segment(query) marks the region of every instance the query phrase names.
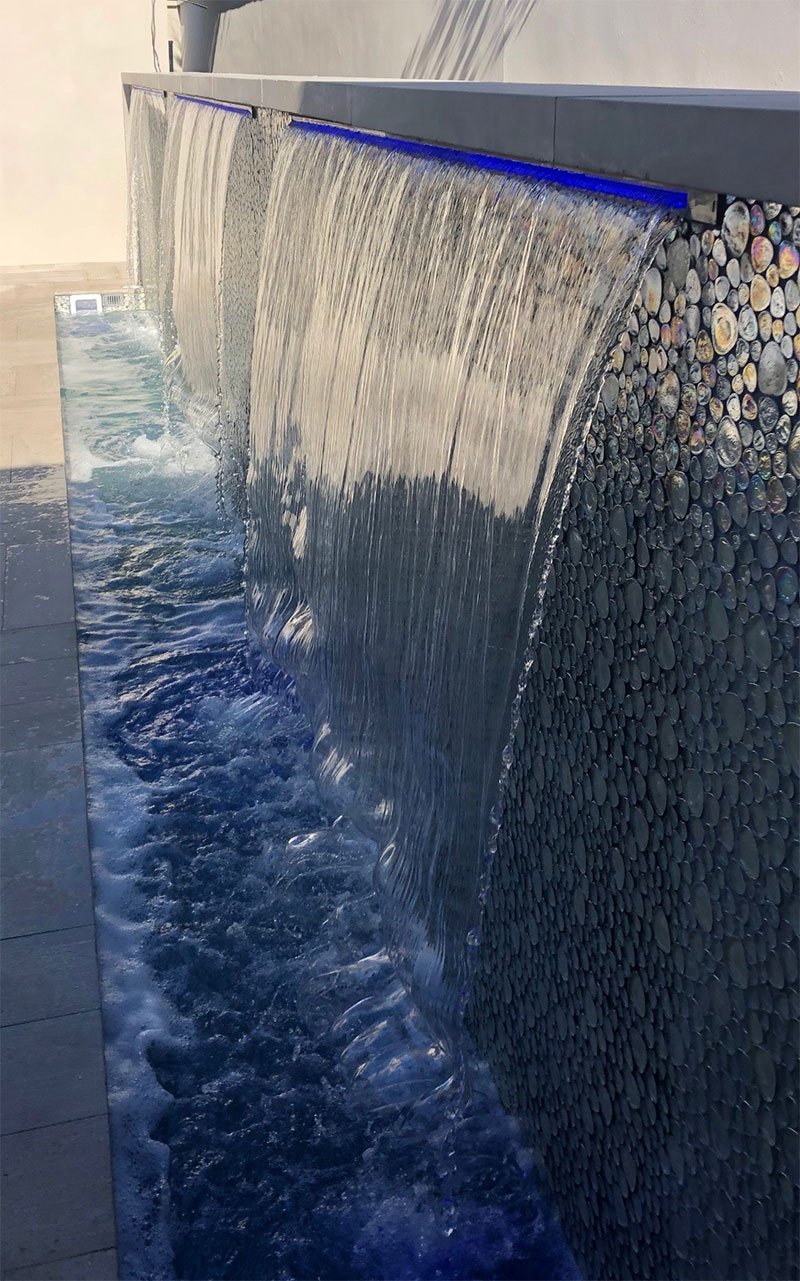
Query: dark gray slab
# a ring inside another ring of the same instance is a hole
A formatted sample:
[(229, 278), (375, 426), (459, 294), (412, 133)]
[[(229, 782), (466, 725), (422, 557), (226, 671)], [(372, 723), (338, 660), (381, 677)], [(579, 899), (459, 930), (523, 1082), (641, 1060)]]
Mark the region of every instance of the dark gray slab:
[(86, 820), (82, 814), (57, 818), (3, 835), (0, 862), (0, 937), (8, 938), (57, 929), (65, 929), (91, 923), (93, 919), (93, 902)]
[(85, 815), (85, 782), (82, 746), (78, 742), (57, 745), (49, 749), (38, 748), (4, 753), (0, 763), (0, 820), (4, 837), (13, 832), (66, 816)]
[(3, 1229), (3, 1269), (8, 1270), (113, 1249), (115, 1242), (107, 1116), (103, 1115), (75, 1122), (9, 1135), (4, 1139), (0, 1159), (2, 1173)]
[(555, 114), (555, 99), (551, 96), (507, 92), (490, 94), (478, 92), (459, 94), (445, 87), (419, 83), (410, 94), (406, 85), (354, 84), (352, 90), (352, 126), (453, 147), (523, 157), (532, 157), (544, 163), (553, 162)]
[(77, 663), (77, 640), (74, 621), (46, 626), (32, 627), (0, 632), (0, 665), (6, 665), (69, 658)]
[(0, 1121), (5, 1134), (103, 1114), (107, 1108), (101, 1020), (99, 1009), (83, 1013), (16, 1024), (5, 1028), (0, 1041)]
[(60, 698), (79, 699), (77, 657), (43, 659), (38, 661), (6, 664), (0, 667), (0, 706), (33, 701), (38, 702)]
[(78, 742), (53, 747), (0, 754), (0, 831), (3, 835), (0, 862), (0, 933), (5, 937), (89, 924), (93, 920), (91, 879), (86, 820), (86, 806), (82, 746)]
[(76, 692), (64, 698), (11, 702), (0, 708), (0, 753), (13, 752), (20, 749), (43, 747), (80, 740), (81, 734), (80, 707)]
[(5, 1281), (117, 1281), (117, 1255), (115, 1250), (103, 1250), (97, 1252), (9, 1271), (4, 1274)]
[(0, 966), (2, 970), (2, 985), (0, 989), (0, 1026), (67, 1015), (99, 1007), (100, 1000), (94, 930), (90, 925), (74, 929), (60, 930), (4, 940), (0, 944)]
[(537, 85), (479, 82), (399, 81), (195, 74), (191, 76), (123, 73), (123, 82), (286, 111), (295, 114), (460, 148), (581, 170), (589, 173), (687, 190), (723, 192), (800, 205), (800, 94), (784, 92), (662, 89), (640, 87)]
[(622, 177), (634, 175), (644, 181), (662, 185), (772, 199), (792, 205), (800, 201), (800, 116), (780, 97), (755, 109), (735, 95), (713, 99), (688, 95), (682, 102), (653, 98), (559, 98), (556, 107), (555, 163), (568, 169), (596, 171), (601, 159), (603, 174)]
[(68, 541), (53, 541), (8, 546), (6, 556), (6, 595), (3, 613), (3, 628), (20, 628), (66, 622), (74, 618), (74, 606), (71, 561)]
[(0, 504), (0, 539), (7, 544), (15, 544), (48, 540), (65, 540), (68, 536), (67, 501), (65, 471), (62, 466), (21, 468), (12, 471), (10, 481), (3, 489)]

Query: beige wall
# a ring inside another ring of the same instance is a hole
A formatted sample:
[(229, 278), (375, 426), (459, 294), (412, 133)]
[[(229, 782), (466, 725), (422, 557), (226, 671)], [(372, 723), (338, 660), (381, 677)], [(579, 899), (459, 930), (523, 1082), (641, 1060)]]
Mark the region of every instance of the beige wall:
[(518, 36), (506, 45), (504, 77), (508, 81), (525, 80), (561, 83), (699, 88), (783, 90), (800, 88), (800, 0), (705, 0), (537, 0)]
[[(128, 67), (151, 69), (150, 0), (0, 0), (0, 45), (3, 51), (0, 84), (0, 263), (6, 265), (81, 262), (118, 261), (125, 257), (126, 217), (124, 128), (120, 72)], [(160, 21), (158, 37), (162, 69), (166, 71), (166, 42)], [(158, 0), (159, 19), (167, 20), (163, 4)]]
[(221, 20), (214, 69), (220, 71), (298, 75), (432, 78), (437, 77), (546, 83), (746, 89), (800, 89), (800, 0), (618, 0), (263, 0), (225, 14)]

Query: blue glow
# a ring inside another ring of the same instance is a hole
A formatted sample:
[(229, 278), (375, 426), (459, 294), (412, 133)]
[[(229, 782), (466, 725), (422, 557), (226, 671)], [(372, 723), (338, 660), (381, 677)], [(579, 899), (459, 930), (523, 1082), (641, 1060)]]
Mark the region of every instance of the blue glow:
[(659, 187), (642, 185), (533, 163), (518, 161), (488, 154), (438, 146), (390, 136), (382, 136), (340, 126), (294, 120), (291, 127), (314, 133), (321, 133), (369, 145), (385, 150), (398, 151), (423, 158), (465, 164), (530, 180), (551, 182), (566, 187), (660, 206), (679, 211), (688, 210), (688, 198), (686, 192)]
[(175, 94), (176, 99), (192, 102), (196, 104), (213, 108), (231, 113), (249, 117), (253, 116), (253, 109), (249, 107), (234, 105), (191, 95), (181, 94)]

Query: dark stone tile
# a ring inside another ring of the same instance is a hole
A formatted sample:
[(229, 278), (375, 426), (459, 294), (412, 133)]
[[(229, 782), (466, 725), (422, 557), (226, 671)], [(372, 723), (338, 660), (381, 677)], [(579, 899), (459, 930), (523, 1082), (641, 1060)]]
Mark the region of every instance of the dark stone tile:
[(7, 544), (17, 544), (47, 540), (65, 540), (68, 536), (67, 496), (64, 467), (31, 467), (12, 471), (10, 481), (3, 490), (0, 505), (0, 540)]
[(0, 1043), (0, 1118), (4, 1134), (90, 1117), (104, 1112), (107, 1108), (101, 1018), (99, 1009), (82, 1013), (9, 1026), (4, 1029)]
[(36, 749), (0, 754), (0, 829), (2, 833), (2, 859), (0, 863), (0, 934), (7, 937), (92, 923), (92, 892), (86, 818), (86, 803), (81, 743), (70, 743), (47, 749)]
[(102, 1115), (70, 1123), (47, 1127), (7, 1136), (4, 1140), (0, 1160), (3, 1199), (3, 1271), (114, 1249), (115, 1239), (107, 1116)]
[(13, 831), (47, 822), (57, 817), (77, 814), (86, 817), (85, 782), (82, 747), (79, 742), (56, 744), (51, 748), (38, 748), (4, 753), (0, 759), (0, 816), (4, 837)]
[(74, 607), (70, 550), (66, 540), (12, 545), (6, 548), (6, 591), (3, 612), (3, 628), (13, 629), (66, 622), (74, 618)]
[(4, 1273), (5, 1281), (117, 1281), (117, 1255), (115, 1250), (103, 1250), (97, 1252), (18, 1269)]
[(66, 698), (77, 700), (79, 696), (77, 660), (73, 658), (44, 659), (34, 662), (6, 664), (0, 667), (0, 705), (8, 705), (23, 702), (52, 700)]
[(7, 938), (58, 929), (65, 929), (91, 923), (93, 919), (93, 899), (86, 820), (84, 815), (68, 815), (3, 834), (0, 868), (0, 937)]
[(356, 82), (351, 89), (351, 118), (353, 126), (379, 130), (404, 137), (421, 139), (441, 145), (547, 162), (553, 161), (555, 113), (555, 96), (542, 92), (532, 93), (510, 86), (471, 86), (469, 92), (456, 92), (453, 85), (416, 85), (411, 93), (407, 84)]
[(0, 941), (0, 963), (3, 979), (0, 989), (0, 1026), (62, 1016), (99, 1007), (99, 991), (94, 931), (90, 925), (73, 929), (59, 930)]
[(0, 665), (6, 665), (69, 658), (77, 661), (77, 639), (75, 626), (73, 622), (46, 626), (40, 626), (0, 632)]
[(79, 741), (81, 737), (80, 705), (76, 689), (71, 697), (13, 702), (3, 706), (0, 721), (0, 753), (14, 753), (19, 750), (46, 747), (56, 744)]
[(691, 90), (686, 95), (673, 91), (672, 99), (585, 97), (558, 96), (555, 139), (555, 163), (564, 167), (699, 191), (756, 193), (792, 205), (800, 201), (799, 167), (785, 164), (785, 156), (797, 153), (797, 115), (776, 96), (771, 106), (762, 99), (760, 106), (723, 94), (700, 99)]

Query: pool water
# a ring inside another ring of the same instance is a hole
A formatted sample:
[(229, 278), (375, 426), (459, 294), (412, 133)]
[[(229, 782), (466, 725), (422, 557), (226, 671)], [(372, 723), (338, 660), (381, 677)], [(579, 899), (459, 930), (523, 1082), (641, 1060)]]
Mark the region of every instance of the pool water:
[(465, 1078), (431, 1036), (386, 959), (373, 885), (375, 848), (322, 802), (310, 770), (311, 733), (290, 681), (247, 640), (242, 583), (244, 530), (220, 500), (216, 459), (181, 420), (163, 424), (160, 352), (156, 328), (144, 312), (58, 318), (92, 847), (99, 923), (121, 1270), (125, 1278), (549, 1278), (574, 1278), (579, 1274), (537, 1184), (531, 1154), (500, 1107), (484, 1067), (473, 1062)]

